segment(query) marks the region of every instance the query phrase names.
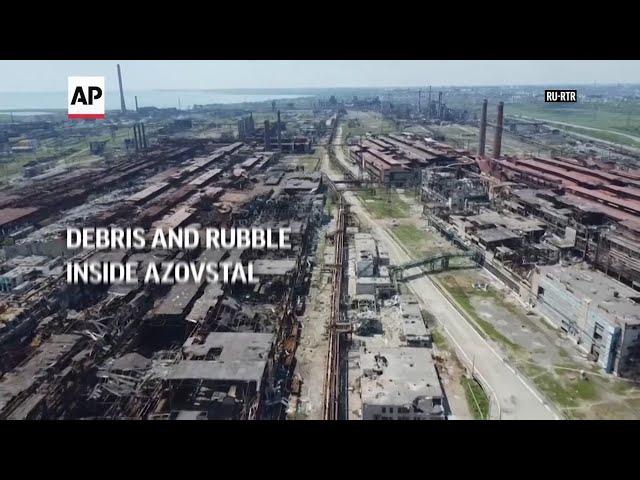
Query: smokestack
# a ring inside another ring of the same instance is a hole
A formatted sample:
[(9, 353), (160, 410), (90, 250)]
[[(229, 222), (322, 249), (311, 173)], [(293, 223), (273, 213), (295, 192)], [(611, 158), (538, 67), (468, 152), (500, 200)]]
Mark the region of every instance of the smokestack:
[(137, 114), (138, 111), (138, 103), (137, 96), (134, 96), (135, 102), (135, 110)]
[(140, 123), (141, 127), (143, 142), (143, 148), (147, 149), (148, 148), (148, 144), (146, 134), (145, 127), (143, 123)]
[(419, 115), (421, 111), (421, 90), (418, 90), (418, 107), (417, 109)]
[(264, 141), (265, 149), (266, 151), (270, 150), (270, 125), (269, 120), (265, 120), (264, 123)]
[(238, 135), (239, 140), (244, 140), (245, 138), (245, 119), (241, 119), (237, 121)]
[(442, 93), (440, 90), (438, 97), (438, 111), (437, 115), (440, 120), (442, 117)]
[(126, 107), (122, 83), (122, 78), (120, 66), (121, 65), (117, 64), (117, 69), (119, 86), (121, 103), (121, 111), (122, 113), (126, 113)]
[(501, 144), (503, 125), (503, 118), (504, 102), (500, 101), (498, 105), (497, 114), (496, 130), (495, 135), (494, 145), (493, 152), (494, 158), (499, 158), (501, 153)]
[(479, 145), (478, 154), (483, 157), (485, 153), (486, 137), (486, 133), (487, 111), (487, 106), (488, 102), (487, 99), (483, 99), (482, 110), (480, 124), (479, 141)]
[(277, 113), (277, 136), (278, 148), (280, 152), (282, 150), (281, 139), (281, 117), (280, 110), (278, 110)]
[(428, 101), (428, 108), (427, 113), (429, 120), (431, 117), (431, 107), (432, 109), (431, 102), (431, 86), (429, 86)]

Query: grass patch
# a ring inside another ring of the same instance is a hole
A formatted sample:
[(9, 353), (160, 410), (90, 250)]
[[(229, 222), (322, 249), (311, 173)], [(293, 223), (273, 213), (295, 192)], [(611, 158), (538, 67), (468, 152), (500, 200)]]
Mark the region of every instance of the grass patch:
[(587, 103), (565, 104), (550, 104), (546, 103), (524, 104), (512, 104), (508, 105), (509, 113), (540, 118), (555, 121), (571, 123), (588, 127), (605, 129), (640, 135), (640, 102), (627, 102), (623, 104), (591, 104)]
[(368, 133), (375, 134), (385, 134), (395, 132), (398, 128), (392, 120), (384, 118), (378, 113), (369, 112), (354, 119), (348, 118), (343, 124), (343, 138), (346, 138), (354, 136), (363, 136)]
[(441, 332), (437, 330), (433, 330), (432, 333), (432, 339), (437, 348), (441, 350), (449, 351), (449, 346), (447, 341), (445, 337)]
[(546, 372), (532, 379), (537, 387), (541, 390), (556, 404), (561, 407), (573, 407), (577, 406), (577, 402), (575, 396), (558, 381), (551, 372)]
[(409, 216), (410, 206), (400, 198), (396, 192), (391, 190), (376, 189), (365, 191), (358, 193), (358, 197), (362, 202), (366, 209), (370, 211), (375, 218), (406, 218)]
[(598, 104), (580, 103), (568, 105), (539, 103), (533, 104), (509, 104), (508, 109), (511, 114), (521, 115), (545, 120), (571, 123), (576, 125), (606, 130), (602, 131), (583, 129), (578, 127), (562, 126), (557, 127), (603, 140), (635, 147), (639, 147), (640, 143), (630, 138), (619, 135), (615, 132), (620, 132), (640, 136), (640, 102), (627, 102), (623, 104)]
[(325, 204), (325, 214), (329, 216), (332, 216), (333, 206), (334, 208), (334, 203), (335, 203), (333, 198), (331, 195), (327, 195), (327, 198)]
[[(419, 259), (449, 253), (455, 253), (459, 251), (451, 246), (438, 243), (439, 238), (432, 233), (421, 229), (412, 224), (407, 225), (396, 225), (391, 228), (391, 232), (401, 244), (405, 247), (405, 251), (414, 259)], [(453, 268), (470, 267), (476, 264), (467, 258), (451, 258), (449, 261), (449, 268)]]
[(546, 372), (547, 372), (547, 369), (530, 363), (524, 363), (517, 367), (528, 377), (533, 379), (533, 378)]
[(419, 257), (428, 252), (429, 250), (431, 236), (426, 232), (418, 228), (414, 225), (398, 225), (393, 228), (393, 232), (398, 239), (409, 251), (413, 257)]
[(569, 126), (559, 126), (557, 127), (569, 131), (585, 135), (616, 144), (625, 145), (637, 148), (640, 148), (640, 143), (628, 137), (609, 131), (592, 130)]
[(471, 294), (458, 284), (453, 277), (447, 276), (444, 283), (446, 289), (468, 315), (472, 317), (481, 328), (481, 332), (491, 339), (508, 347), (514, 351), (519, 351), (521, 347), (498, 331), (491, 323), (481, 318), (476, 311), (471, 302), (471, 296), (481, 297), (488, 297), (493, 298), (493, 293), (490, 291), (473, 291)]
[(539, 375), (532, 379), (537, 386), (557, 405), (564, 408), (570, 408), (579, 406), (582, 401), (596, 400), (599, 398), (598, 385), (594, 380), (588, 379), (582, 379), (575, 371), (575, 378), (569, 378), (566, 370), (555, 369), (555, 376), (553, 372), (546, 372)]
[(480, 420), (489, 419), (489, 399), (488, 397), (478, 382), (471, 378), (463, 377), (461, 382), (464, 388), (467, 402), (475, 419)]
[(598, 392), (597, 385), (593, 381), (586, 379), (579, 379), (575, 385), (575, 390), (576, 394), (579, 399), (588, 400), (593, 400), (598, 398)]

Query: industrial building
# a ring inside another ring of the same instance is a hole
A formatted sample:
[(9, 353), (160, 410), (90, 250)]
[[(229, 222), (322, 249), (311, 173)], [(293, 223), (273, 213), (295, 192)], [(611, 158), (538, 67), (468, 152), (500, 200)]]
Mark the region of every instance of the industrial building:
[(390, 134), (391, 135), (370, 136), (358, 144), (349, 146), (349, 159), (366, 173), (370, 179), (385, 185), (403, 186), (413, 184), (420, 179), (422, 169), (426, 167), (446, 166), (460, 162), (465, 163), (472, 163), (465, 150), (456, 149), (427, 137), (419, 138), (411, 134), (402, 135)]
[(397, 286), (389, 274), (389, 257), (372, 234), (358, 231), (357, 227), (351, 227), (349, 238), (347, 279), (349, 307), (346, 312), (351, 334), (349, 344), (349, 381), (353, 390), (349, 405), (358, 412), (353, 418), (368, 420), (440, 420), (446, 418), (445, 399), (436, 365), (432, 358), (432, 335), (426, 324), (417, 298), (410, 294), (400, 294)]
[[(354, 233), (352, 245), (349, 249), (349, 274), (347, 291), (351, 305), (356, 306), (360, 309), (368, 309), (374, 307), (377, 301), (382, 298), (388, 298), (393, 290), (392, 281), (388, 272), (389, 260), (388, 253), (379, 250), (376, 241), (370, 233)], [(363, 323), (362, 328), (368, 328)]]
[(413, 295), (409, 294), (400, 295), (399, 303), (402, 319), (402, 331), (404, 339), (407, 345), (413, 347), (432, 347), (432, 337), (425, 324), (418, 301)]
[[(267, 364), (272, 357), (275, 337), (274, 333), (224, 332), (208, 333), (204, 339), (198, 336), (188, 338), (182, 348), (183, 359), (172, 365), (163, 380), (168, 391), (166, 406), (169, 419), (227, 419), (242, 418), (244, 407), (249, 404), (246, 415), (259, 415), (260, 399), (264, 392), (267, 370)], [(163, 412), (155, 412), (155, 417), (161, 416)]]
[(445, 420), (443, 393), (434, 362), (423, 348), (404, 348), (371, 350), (363, 349), (360, 354), (361, 372), (362, 420)]
[[(635, 352), (638, 343), (636, 331), (640, 307), (634, 299), (640, 297), (640, 203), (640, 176), (632, 170), (624, 170), (596, 158), (586, 160), (559, 155), (547, 156), (538, 155), (508, 156), (501, 153), (505, 105), (499, 102), (491, 156), (486, 154), (487, 100), (482, 103), (478, 155), (472, 164), (463, 163), (442, 168), (428, 166), (422, 176), (422, 199), (428, 222), (460, 248), (481, 253), (485, 267), (555, 325), (576, 341), (580, 348), (608, 372), (624, 376), (637, 376)], [(509, 129), (519, 128), (511, 119)], [(528, 125), (535, 131), (540, 126)]]
[[(271, 149), (254, 139), (259, 129), (253, 125), (253, 115), (237, 114), (234, 121), (244, 129), (242, 141), (197, 133), (210, 126), (205, 109), (189, 116), (165, 109), (127, 110), (123, 96), (119, 113), (113, 113), (114, 124), (129, 127), (134, 137), (107, 161), (71, 169), (52, 168), (4, 188), (0, 196), (0, 232), (6, 245), (0, 271), (0, 418), (53, 419), (277, 419), (285, 417), (301, 327), (293, 310), (308, 291), (309, 254), (324, 214), (325, 186), (320, 172), (303, 172), (282, 160), (291, 142), (293, 151), (309, 151), (311, 145), (294, 123), (289, 124), (292, 136), (284, 136), (284, 122), (273, 122), (278, 131), (266, 130)], [(66, 251), (64, 239), (65, 228), (81, 225), (173, 229), (179, 227), (207, 228), (260, 225), (270, 228), (291, 227), (292, 250), (206, 250), (201, 247), (188, 252), (175, 249), (152, 251)], [(76, 286), (65, 283), (62, 265), (66, 261), (138, 261), (140, 277), (150, 262), (189, 260), (214, 263), (253, 262), (256, 285), (205, 283)]]
[(573, 339), (577, 345), (606, 371), (623, 376), (638, 375), (640, 364), (640, 292), (630, 288), (599, 272), (589, 268), (582, 264), (575, 265), (551, 266), (538, 267), (532, 281), (532, 287), (536, 295), (536, 307), (543, 315)]

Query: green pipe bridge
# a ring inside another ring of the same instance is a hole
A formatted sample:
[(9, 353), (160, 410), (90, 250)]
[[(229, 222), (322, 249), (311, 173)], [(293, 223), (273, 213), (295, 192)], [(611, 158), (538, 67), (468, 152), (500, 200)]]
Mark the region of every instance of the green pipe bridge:
[(396, 281), (403, 280), (406, 271), (416, 268), (421, 268), (421, 273), (428, 273), (444, 271), (455, 267), (450, 267), (450, 259), (470, 259), (478, 266), (483, 265), (484, 257), (480, 252), (468, 251), (468, 252), (445, 254), (441, 254), (420, 259), (389, 267), (390, 274)]

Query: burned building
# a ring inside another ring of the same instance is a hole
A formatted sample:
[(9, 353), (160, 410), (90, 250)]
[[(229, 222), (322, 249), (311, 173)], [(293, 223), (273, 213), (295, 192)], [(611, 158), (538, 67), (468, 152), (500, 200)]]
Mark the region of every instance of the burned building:
[[(34, 177), (26, 188), (10, 187), (3, 198), (4, 236), (22, 232), (8, 249), (12, 263), (2, 264), (3, 307), (0, 330), (2, 367), (0, 415), (6, 418), (136, 418), (143, 419), (232, 418), (282, 418), (289, 391), (299, 328), (292, 306), (308, 291), (308, 250), (323, 214), (324, 186), (321, 175), (284, 171), (279, 164), (279, 154), (239, 142), (221, 143), (207, 139), (166, 137), (150, 147), (127, 153), (107, 165), (70, 171), (42, 180)], [(293, 248), (287, 251), (193, 250), (87, 252), (66, 252), (58, 243), (69, 224), (99, 226), (138, 226), (157, 228), (266, 225), (275, 228), (290, 226)], [(149, 284), (77, 286), (66, 284), (58, 263), (66, 255), (73, 260), (138, 261), (138, 279), (150, 262), (183, 260), (252, 263), (258, 284), (185, 283), (170, 286)], [(68, 351), (57, 347), (68, 332), (75, 332)], [(26, 264), (28, 254), (43, 257), (37, 265)], [(281, 180), (267, 186), (267, 179), (276, 177)]]
[[(275, 335), (271, 333), (245, 333), (222, 332), (210, 333), (204, 338), (197, 336), (189, 338), (182, 347), (182, 359), (173, 365), (164, 379), (168, 390), (165, 404), (170, 419), (245, 419), (252, 415), (259, 415), (266, 385), (267, 364), (273, 353)], [(153, 415), (157, 416), (162, 412), (156, 411)]]

